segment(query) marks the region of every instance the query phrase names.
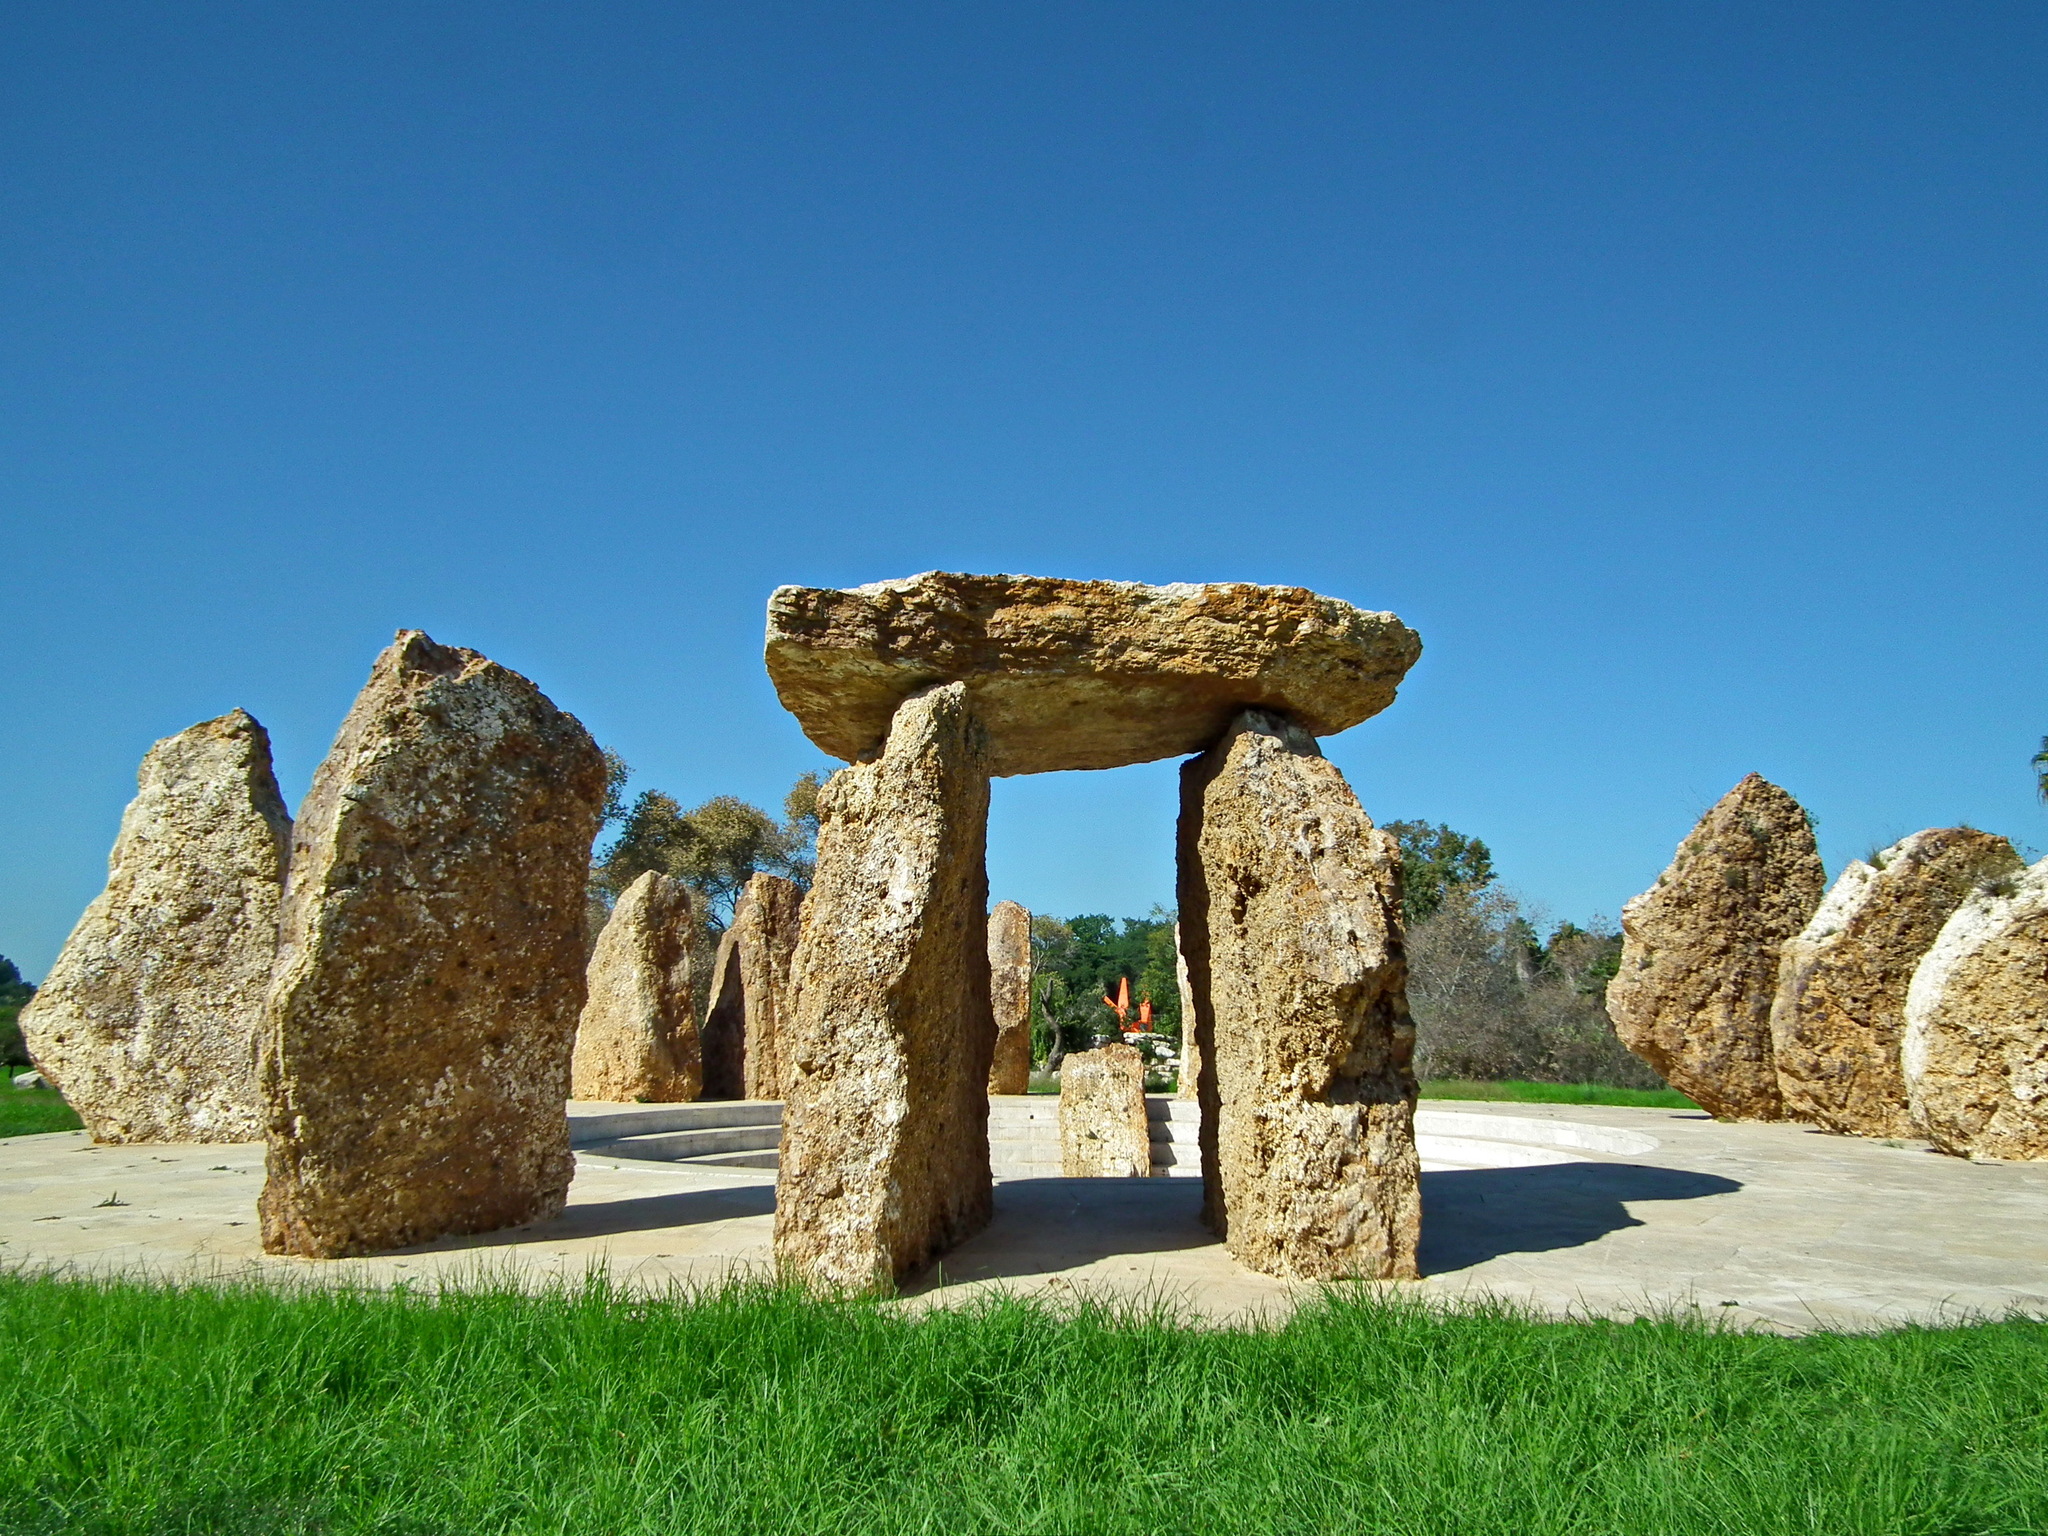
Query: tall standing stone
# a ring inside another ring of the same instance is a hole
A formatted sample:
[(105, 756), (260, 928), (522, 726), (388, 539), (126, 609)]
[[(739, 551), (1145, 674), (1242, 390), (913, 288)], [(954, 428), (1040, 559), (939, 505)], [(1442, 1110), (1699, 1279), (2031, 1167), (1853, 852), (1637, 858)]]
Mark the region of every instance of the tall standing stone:
[(1181, 937), (1181, 926), (1177, 921), (1174, 930), (1177, 987), (1180, 1003), (1181, 1036), (1178, 1080), (1176, 1097), (1182, 1100), (1195, 1100), (1199, 1098), (1200, 1054), (1195, 1025), (1196, 1009), (1191, 979)]
[(1940, 1150), (1975, 1159), (2048, 1160), (2048, 859), (2016, 875), (1994, 876), (1956, 908), (1914, 975), (1908, 991), (1903, 1066), (1913, 1120)]
[(1058, 1113), (1063, 1177), (1148, 1177), (1151, 1171), (1150, 1135), (1144, 1091), (1144, 1059), (1131, 1045), (1119, 1042), (1066, 1056), (1061, 1072)]
[(271, 966), (291, 824), (274, 779), (267, 734), (247, 713), (237, 710), (156, 743), (145, 757), (109, 861), (109, 883), (82, 916), (19, 1023), (36, 1066), (63, 1093), (98, 1142), (231, 1142), (253, 1140), (263, 1128), (253, 1058)]
[(1873, 857), (1848, 864), (1806, 927), (1784, 945), (1771, 1019), (1773, 1054), (1786, 1116), (1845, 1134), (1895, 1138), (1918, 1135), (1909, 1112), (1901, 1059), (1906, 993), (1914, 971), (1955, 909), (1983, 883), (2021, 870), (2023, 862), (2005, 839), (1967, 827), (1919, 831)]
[(733, 918), (719, 944), (705, 1029), (705, 1096), (712, 1098), (782, 1099), (788, 1075), (786, 1038), (793, 1001), (792, 967), (801, 921), (804, 892), (793, 880), (758, 872), (748, 881), (736, 903)]
[(1809, 821), (1800, 805), (1782, 789), (1752, 772), (1705, 814), (1652, 889), (1632, 899), (1622, 910), (1624, 947), (1617, 974), (1606, 991), (1607, 1008), (1622, 1042), (1717, 1119), (1780, 1120), (1783, 1109), (1772, 1048), (1771, 1018), (1782, 946), (1804, 929), (1821, 902), (1825, 877)]
[(268, 1177), (259, 1206), (265, 1251), (323, 1258), (359, 1254), (548, 1218), (562, 1210), (573, 1169), (564, 1112), (577, 1019), (584, 1001), (583, 888), (607, 785), (604, 759), (586, 731), (523, 677), (465, 649), (439, 646), (419, 631), (403, 631), (380, 657), (315, 778), (296, 830), (259, 1070), (267, 1106)]
[(837, 772), (821, 794), (817, 869), (795, 958), (797, 1002), (776, 1200), (775, 1249), (779, 1263), (804, 1283), (831, 1290), (881, 1289), (985, 1225), (991, 1212), (987, 1085), (995, 1038), (985, 933), (987, 885), (984, 863), (989, 785), (982, 736), (961, 684), (918, 693), (898, 708), (879, 759)]
[(1311, 736), (1284, 717), (1257, 710), (1242, 712), (1222, 741), (1183, 768), (1179, 859), (1182, 938), (1196, 1005), (1207, 1217), (1239, 1261), (1261, 1272), (1296, 1278), (1413, 1278), (1420, 1221), (1419, 1166), (1414, 1140), (1413, 1028), (1405, 997), (1399, 850), (1394, 838), (1375, 829), (1339, 771), (1320, 755)]
[(995, 1052), (987, 1090), (992, 1094), (1023, 1094), (1028, 1092), (1031, 1063), (1031, 917), (1029, 911), (1013, 901), (998, 902), (986, 920), (993, 1010), (997, 1029)]
[(572, 1060), (571, 1097), (581, 1100), (670, 1103), (695, 1100), (702, 1089), (703, 1071), (694, 1013), (692, 953), (696, 929), (689, 893), (680, 881), (648, 870), (620, 895), (586, 969), (587, 995), (578, 1026)]

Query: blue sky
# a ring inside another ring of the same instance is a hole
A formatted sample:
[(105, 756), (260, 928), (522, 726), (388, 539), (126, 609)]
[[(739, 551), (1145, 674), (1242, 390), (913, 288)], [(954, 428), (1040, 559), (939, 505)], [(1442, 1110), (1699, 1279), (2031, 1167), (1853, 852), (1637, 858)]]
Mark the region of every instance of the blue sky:
[[(1325, 745), (1376, 816), (1440, 819), (1490, 842), (1506, 880), (1562, 918), (1612, 912), (1653, 878), (1692, 819), (1751, 768), (1785, 785), (1817, 814), (1830, 867), (1920, 827), (1966, 821), (2048, 848), (2026, 761), (2048, 726), (2042, 578), (2048, 574), (2048, 9), (2014, 4), (537, 5), (13, 6), (0, 26), (0, 552), (7, 581), (0, 770), (0, 950), (38, 976), (91, 894), (149, 742), (239, 704), (268, 725), (295, 802), (380, 645), (406, 624), (524, 670), (658, 787), (771, 801), (819, 757), (776, 704), (758, 659), (765, 596), (781, 582), (842, 586), (932, 568), (1301, 584), (1404, 617), (1427, 648), (1392, 710)], [(1139, 913), (1171, 896), (1172, 765), (998, 783), (992, 890), (1053, 912)]]

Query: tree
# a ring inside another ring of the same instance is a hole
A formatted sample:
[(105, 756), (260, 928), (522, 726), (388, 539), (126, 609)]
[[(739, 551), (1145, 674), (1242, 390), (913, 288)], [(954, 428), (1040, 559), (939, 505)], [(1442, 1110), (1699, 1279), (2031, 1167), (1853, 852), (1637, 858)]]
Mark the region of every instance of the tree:
[(35, 994), (36, 988), (23, 979), (15, 963), (0, 955), (0, 1060), (9, 1066), (28, 1065), (29, 1058), (18, 1022), (19, 1011)]
[(786, 819), (779, 822), (760, 808), (731, 795), (717, 796), (686, 812), (673, 797), (659, 790), (643, 790), (617, 818), (621, 830), (596, 858), (591, 882), (608, 904), (644, 873), (656, 871), (681, 881), (699, 897), (705, 919), (714, 932), (722, 931), (747, 880), (757, 872), (781, 874), (807, 888), (814, 872), (819, 778), (814, 772), (801, 776), (785, 798)]
[(1402, 857), (1405, 920), (1412, 925), (1433, 915), (1454, 891), (1478, 892), (1495, 880), (1490, 851), (1482, 841), (1457, 832), (1445, 825), (1414, 821), (1394, 821), (1382, 827), (1398, 841)]

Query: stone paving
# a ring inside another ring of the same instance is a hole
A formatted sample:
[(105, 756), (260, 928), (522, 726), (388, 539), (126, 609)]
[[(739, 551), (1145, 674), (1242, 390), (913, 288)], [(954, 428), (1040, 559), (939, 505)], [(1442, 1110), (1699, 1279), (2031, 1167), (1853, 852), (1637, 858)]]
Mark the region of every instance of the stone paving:
[[(1655, 1149), (1617, 1154), (1575, 1148), (1571, 1160), (1503, 1167), (1424, 1166), (1423, 1280), (1385, 1288), (1433, 1297), (1502, 1296), (1556, 1314), (1622, 1316), (1696, 1306), (1730, 1322), (1790, 1331), (1946, 1321), (2018, 1311), (2048, 1317), (2048, 1164), (1971, 1164), (1915, 1144), (1853, 1140), (1786, 1125), (1725, 1125), (1671, 1110), (1428, 1102), (1428, 1111), (1635, 1131), (1655, 1140)], [(0, 1262), (12, 1267), (187, 1278), (259, 1275), (285, 1281), (367, 1284), (574, 1280), (600, 1264), (617, 1280), (647, 1291), (770, 1272), (774, 1173), (764, 1170), (652, 1163), (582, 1152), (568, 1210), (557, 1220), (377, 1257), (334, 1261), (268, 1258), (259, 1251), (254, 1206), (263, 1175), (261, 1146), (91, 1146), (81, 1132), (0, 1139)], [(1140, 1296), (1172, 1300), (1215, 1322), (1276, 1315), (1314, 1290), (1240, 1269), (1199, 1223), (1200, 1181), (1023, 1178), (997, 1184), (994, 1222), (907, 1289), (911, 1306), (959, 1301), (996, 1286), (1049, 1297)]]

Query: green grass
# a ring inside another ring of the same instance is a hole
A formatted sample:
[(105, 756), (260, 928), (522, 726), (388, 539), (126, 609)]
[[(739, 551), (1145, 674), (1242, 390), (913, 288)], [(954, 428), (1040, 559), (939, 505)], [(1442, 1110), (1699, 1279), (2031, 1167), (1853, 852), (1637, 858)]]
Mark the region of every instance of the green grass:
[(12, 1088), (11, 1083), (0, 1083), (0, 1137), (79, 1129), (82, 1123), (78, 1115), (55, 1091), (47, 1089), (21, 1090)]
[(1594, 1084), (1564, 1084), (1517, 1081), (1485, 1081), (1450, 1079), (1422, 1083), (1422, 1098), (1470, 1099), (1528, 1103), (1605, 1105), (1696, 1110), (1699, 1106), (1678, 1091), (1668, 1088), (1649, 1090), (1617, 1088)]
[(97, 1536), (401, 1536), (968, 1533), (1345, 1532), (1345, 1536), (1604, 1533), (1959, 1536), (2048, 1530), (2048, 1326), (2032, 1322), (1792, 1340), (1675, 1321), (1544, 1325), (1499, 1310), (1432, 1317), (1417, 1306), (1337, 1293), (1274, 1331), (1208, 1331), (1137, 1313), (1058, 1315), (1015, 1301), (912, 1319), (878, 1304), (819, 1305), (782, 1292), (735, 1289), (688, 1304), (631, 1302), (598, 1285), (550, 1296), (268, 1293), (0, 1277), (0, 1330), (12, 1357), (0, 1380), (0, 1530)]

